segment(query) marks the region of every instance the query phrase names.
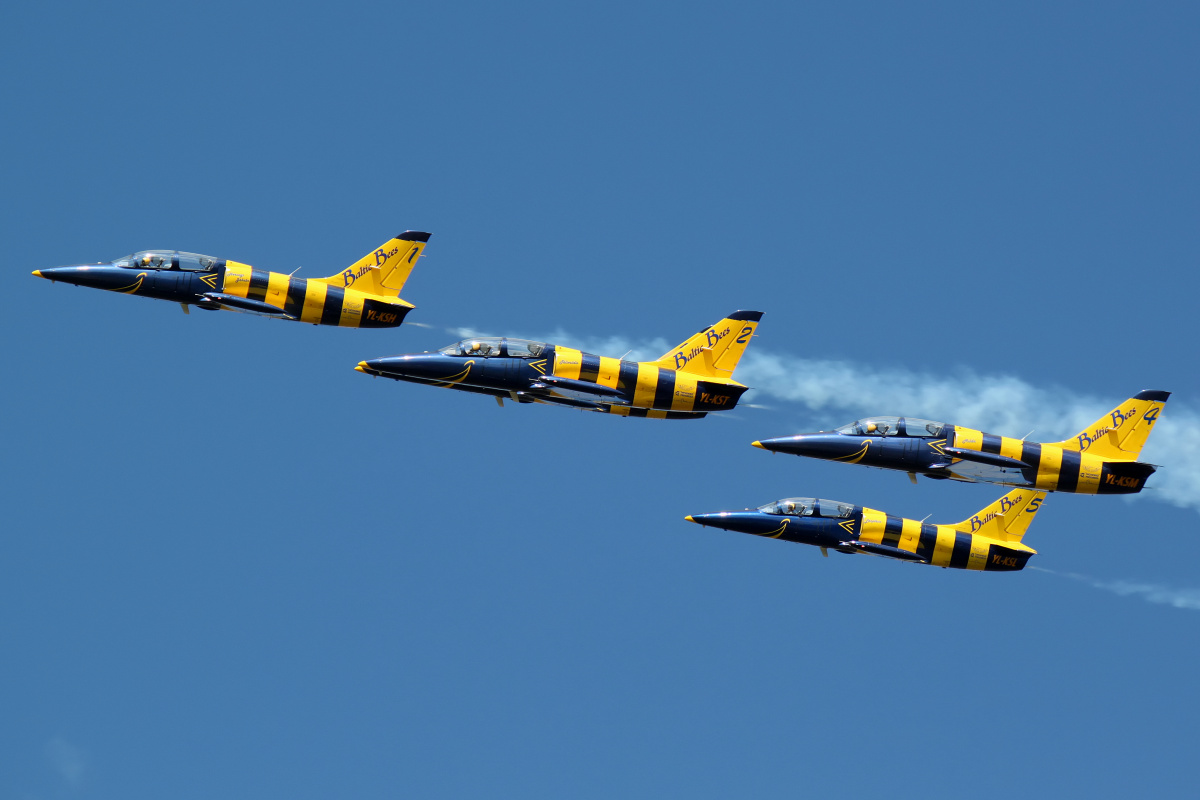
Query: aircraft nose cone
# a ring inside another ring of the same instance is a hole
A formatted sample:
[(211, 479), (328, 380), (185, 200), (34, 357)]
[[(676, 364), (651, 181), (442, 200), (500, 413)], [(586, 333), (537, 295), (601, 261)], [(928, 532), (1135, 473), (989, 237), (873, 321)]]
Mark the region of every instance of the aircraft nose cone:
[(800, 456), (829, 459), (840, 459), (854, 454), (861, 450), (864, 442), (862, 437), (845, 436), (835, 433), (815, 433), (761, 440), (753, 445), (769, 451), (793, 454)]
[(53, 281), (59, 281), (85, 287), (113, 290), (122, 290), (129, 284), (136, 283), (138, 273), (106, 264), (100, 265), (87, 265), (46, 268), (34, 271), (33, 275)]
[(783, 518), (770, 515), (755, 511), (727, 512), (688, 515), (685, 519), (700, 525), (732, 531), (756, 534), (762, 534), (770, 530), (778, 528), (782, 524)]
[(75, 284), (80, 282), (80, 278), (84, 277), (87, 273), (84, 267), (56, 267), (54, 268), (47, 268), (33, 271), (32, 275), (54, 281), (61, 281)]
[(376, 374), (399, 379), (414, 379), (418, 381), (434, 381), (459, 382), (475, 369), (476, 359), (456, 358), (439, 354), (411, 354), (391, 357), (372, 359), (360, 362), (355, 369), (368, 374)]

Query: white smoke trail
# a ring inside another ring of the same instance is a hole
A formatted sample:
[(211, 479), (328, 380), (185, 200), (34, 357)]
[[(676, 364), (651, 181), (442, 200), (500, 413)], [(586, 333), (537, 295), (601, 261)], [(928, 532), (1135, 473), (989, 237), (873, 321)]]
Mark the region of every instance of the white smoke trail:
[(1200, 611), (1200, 589), (1175, 588), (1157, 584), (1152, 584), (1126, 580), (1104, 581), (1076, 573), (1064, 573), (1030, 565), (1029, 569), (1060, 576), (1084, 583), (1095, 588), (1122, 596), (1131, 596), (1140, 597), (1148, 602), (1169, 605), (1176, 608)]
[[(745, 399), (761, 399), (762, 395), (798, 404), (811, 412), (797, 422), (799, 432), (832, 428), (858, 417), (873, 415), (907, 415), (965, 425), (998, 434), (1019, 437), (1035, 432), (1030, 441), (1053, 442), (1072, 436), (1139, 389), (1160, 387), (1131, 387), (1128, 396), (1098, 398), (1055, 386), (1037, 387), (1012, 375), (983, 375), (961, 368), (951, 375), (938, 375), (894, 367), (877, 368), (862, 362), (808, 359), (750, 350), (743, 356), (736, 373), (737, 380), (754, 388)], [(1161, 466), (1142, 496), (1200, 511), (1200, 412), (1174, 401), (1168, 403), (1140, 459)], [(566, 344), (592, 353), (619, 355), (631, 350), (630, 359), (652, 361), (668, 351), (673, 343), (659, 338), (638, 342), (622, 337), (581, 337), (559, 330), (538, 340)], [(463, 337), (483, 334), (467, 327), (454, 331)], [(770, 435), (788, 435), (785, 430)]]

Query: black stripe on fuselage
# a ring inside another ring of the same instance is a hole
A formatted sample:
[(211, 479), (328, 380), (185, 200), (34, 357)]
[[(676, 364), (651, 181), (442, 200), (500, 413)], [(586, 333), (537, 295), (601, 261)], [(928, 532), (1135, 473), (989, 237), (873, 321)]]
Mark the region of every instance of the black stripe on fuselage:
[(600, 357), (595, 355), (585, 353), (581, 355), (581, 363), (579, 377), (579, 381), (596, 382), (599, 373), (600, 361)]
[(1001, 436), (985, 433), (982, 436), (981, 452), (999, 455), (1001, 452)]
[(1026, 469), (1022, 470), (1023, 477), (1031, 484), (1036, 483), (1037, 474), (1040, 466), (1041, 450), (1041, 445), (1038, 443), (1024, 442), (1022, 446), (1021, 461), (1030, 466)]
[(269, 284), (269, 272), (253, 269), (252, 270), (246, 298), (259, 301), (265, 301)]
[(335, 326), (339, 324), (344, 297), (344, 289), (340, 287), (329, 286), (322, 311), (321, 324)]
[(657, 409), (670, 409), (673, 400), (676, 377), (676, 371), (668, 369), (660, 369), (658, 375), (657, 384), (655, 390), (653, 402), (653, 407)]
[(903, 522), (902, 518), (890, 515), (886, 515), (885, 528), (882, 539), (882, 543), (891, 547), (897, 547), (902, 536)]
[(1081, 453), (1063, 450), (1058, 482), (1056, 491), (1073, 492), (1077, 490), (1081, 464)]
[(934, 524), (922, 523), (918, 546), (916, 551), (919, 556), (928, 562), (932, 563), (937, 537), (937, 528)]
[(1041, 446), (1039, 443), (1025, 442), (1022, 447), (1021, 460), (1032, 468), (1036, 472), (1040, 465), (1041, 451)]
[(307, 280), (290, 277), (284, 308), (285, 313), (298, 319), (301, 315), (303, 309), (304, 301), (307, 285)]
[(622, 392), (622, 397), (628, 402), (632, 402), (636, 390), (638, 370), (638, 366), (636, 362), (621, 361), (620, 364), (617, 388)]
[(972, 535), (967, 533), (955, 532), (955, 539), (950, 560), (949, 566), (953, 568), (965, 569), (967, 566), (971, 548)]
[(637, 407), (631, 407), (629, 411), (629, 417), (639, 417), (643, 418), (647, 416), (648, 412), (648, 409)]

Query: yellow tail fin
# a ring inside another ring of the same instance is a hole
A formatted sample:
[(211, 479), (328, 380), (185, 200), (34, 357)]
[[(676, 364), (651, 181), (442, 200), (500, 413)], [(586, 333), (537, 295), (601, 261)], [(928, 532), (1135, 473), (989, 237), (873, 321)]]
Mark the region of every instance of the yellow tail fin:
[(425, 232), (407, 231), (396, 236), (343, 271), (335, 275), (314, 280), (343, 288), (352, 288), (366, 293), (397, 298), (421, 254), (431, 234)]
[(654, 363), (661, 367), (701, 375), (707, 377), (730, 378), (753, 335), (763, 312), (738, 310), (714, 325), (704, 329), (668, 352)]
[(1072, 438), (1056, 444), (1066, 450), (1085, 452), (1117, 460), (1136, 461), (1170, 393), (1164, 391), (1146, 390), (1130, 398)]
[(989, 538), (1001, 541), (1020, 542), (1046, 496), (1045, 492), (1023, 488), (1013, 490), (968, 519), (949, 527), (965, 533), (976, 533)]

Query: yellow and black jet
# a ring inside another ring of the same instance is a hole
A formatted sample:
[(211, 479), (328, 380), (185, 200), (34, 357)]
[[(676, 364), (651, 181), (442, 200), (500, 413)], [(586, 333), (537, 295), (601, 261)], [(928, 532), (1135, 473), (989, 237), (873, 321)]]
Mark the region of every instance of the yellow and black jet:
[(1070, 439), (1053, 443), (1038, 443), (991, 434), (964, 427), (910, 417), (874, 417), (861, 419), (828, 432), (810, 433), (753, 442), (762, 449), (853, 464), (906, 471), (915, 483), (918, 474), (933, 478), (1029, 487), (1043, 490), (1089, 494), (1119, 494), (1140, 492), (1156, 466), (1136, 461), (1169, 396), (1170, 392), (1149, 390), (1133, 396)]
[(361, 361), (355, 369), (370, 375), (494, 396), (502, 406), (504, 397), (519, 403), (546, 403), (623, 416), (662, 419), (691, 419), (704, 417), (708, 412), (733, 409), (748, 387), (733, 380), (732, 375), (763, 314), (756, 311), (738, 311), (694, 335), (653, 362), (636, 362), (599, 356), (568, 347), (515, 338), (468, 338), (437, 351)]
[(800, 497), (780, 500), (755, 509), (692, 515), (687, 520), (701, 525), (816, 546), (827, 556), (830, 549), (849, 554), (861, 553), (949, 568), (989, 571), (1014, 571), (1022, 569), (1036, 551), (1024, 544), (1022, 538), (1045, 498), (1045, 492), (1026, 489), (1015, 489), (968, 519), (952, 525), (937, 525), (891, 515), (873, 509), (830, 500)]
[(141, 251), (108, 263), (58, 267), (33, 271), (33, 275), (46, 279), (180, 303), (186, 314), (190, 305), (207, 310), (227, 310), (307, 323), (359, 328), (398, 327), (414, 306), (398, 297), (431, 234), (409, 231), (394, 237), (341, 272), (328, 277), (308, 279), (257, 269), (242, 263), (199, 254), (170, 250)]

